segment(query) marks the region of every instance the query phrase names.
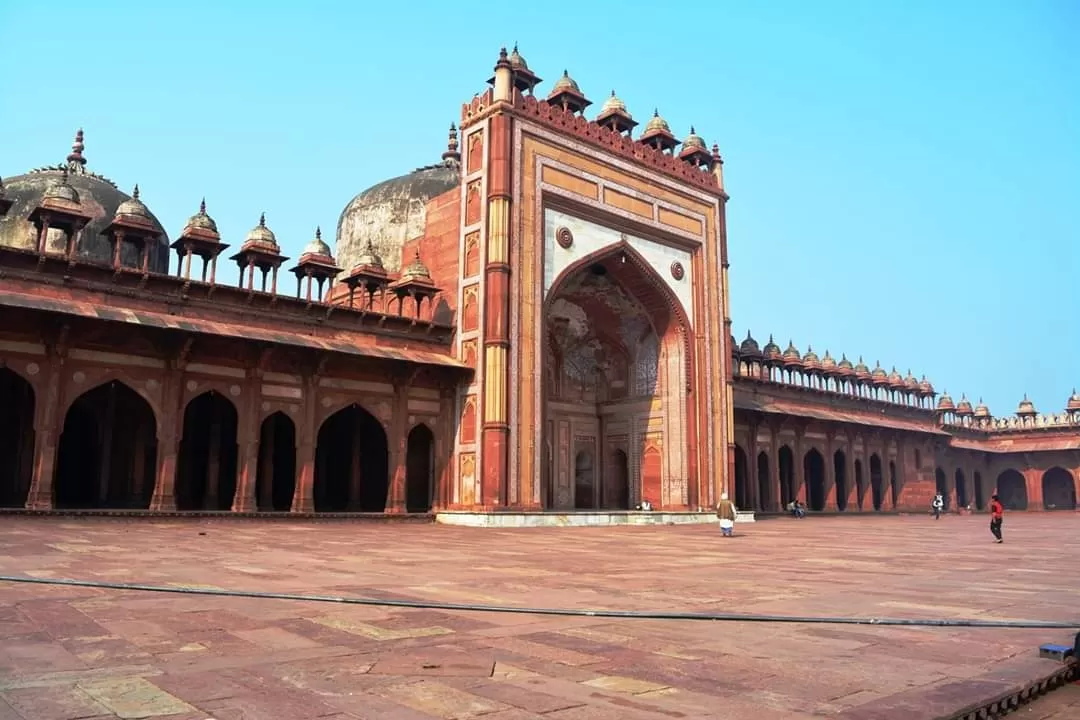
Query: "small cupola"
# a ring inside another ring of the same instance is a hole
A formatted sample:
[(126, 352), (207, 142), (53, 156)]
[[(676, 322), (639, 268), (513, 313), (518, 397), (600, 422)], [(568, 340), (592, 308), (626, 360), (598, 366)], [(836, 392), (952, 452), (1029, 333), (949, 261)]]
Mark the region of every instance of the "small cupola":
[(375, 293), (386, 289), (389, 282), (389, 276), (380, 257), (377, 253), (369, 235), (363, 252), (347, 276), (342, 280), (349, 289), (349, 307), (354, 307), (356, 290), (360, 289), (364, 297), (360, 309), (367, 310), (372, 309)]
[(668, 124), (659, 114), (658, 110), (654, 110), (654, 115), (647, 123), (644, 131), (637, 141), (642, 144), (649, 146), (663, 152), (671, 152), (679, 143), (672, 133)]
[(189, 219), (179, 237), (172, 243), (171, 248), (176, 251), (178, 258), (177, 276), (191, 282), (191, 258), (198, 255), (203, 261), (201, 277), (202, 282), (209, 282), (212, 286), (216, 281), (216, 262), (218, 257), (229, 245), (222, 243), (215, 222), (206, 212), (206, 203), (205, 198), (200, 201), (199, 211)]
[(690, 127), (690, 134), (682, 141), (682, 148), (679, 154), (680, 159), (696, 167), (708, 169), (712, 167), (713, 158), (703, 139), (697, 135), (693, 126)]
[(160, 234), (148, 208), (141, 200), (139, 186), (135, 185), (131, 198), (121, 203), (118, 207), (111, 222), (100, 233), (108, 237), (113, 246), (112, 266), (118, 271), (121, 266), (121, 251), (125, 242), (134, 245), (140, 254), (140, 269), (143, 274), (149, 273), (149, 263), (150, 249)]
[(563, 75), (556, 83), (545, 101), (554, 106), (560, 107), (575, 114), (581, 114), (591, 103), (581, 92), (576, 82), (569, 75), (565, 69)]
[(276, 294), (277, 290), (276, 284), (278, 269), (288, 258), (282, 255), (274, 234), (266, 225), (265, 213), (261, 213), (258, 225), (248, 233), (238, 253), (230, 258), (237, 263), (240, 273), (240, 287), (246, 286), (249, 291), (254, 292), (254, 283), (255, 269), (258, 268), (262, 274), (261, 291), (266, 292), (268, 274), (271, 279), (270, 294)]
[(314, 302), (322, 302), (326, 296), (324, 290), (329, 290), (334, 278), (341, 270), (337, 265), (329, 247), (321, 238), (321, 228), (317, 227), (314, 238), (305, 246), (297, 264), (291, 271), (297, 279), (297, 296), (299, 300), (306, 281), (305, 299), (309, 303), (313, 302), (312, 292), (314, 283), (317, 287)]
[(38, 234), (38, 252), (44, 255), (47, 251), (46, 241), (49, 229), (56, 228), (64, 231), (66, 244), (64, 254), (69, 262), (74, 262), (82, 230), (94, 217), (82, 203), (78, 192), (69, 183), (69, 171), (64, 167), (60, 177), (47, 188), (40, 202), (29, 215), (28, 220), (33, 223)]
[(439, 289), (433, 281), (429, 270), (420, 258), (419, 247), (416, 248), (413, 261), (402, 271), (399, 279), (389, 284), (388, 288), (398, 299), (398, 311), (401, 315), (404, 300), (407, 296), (415, 301), (415, 317), (419, 318), (423, 301), (432, 299), (438, 294)]
[[(511, 52), (506, 56), (504, 47), (500, 56), (500, 64), (504, 61), (510, 66), (513, 87), (522, 93), (528, 92), (531, 96), (536, 86), (543, 81), (530, 70), (525, 59), (519, 52), (517, 44), (515, 44)], [(495, 80), (494, 76), (488, 80), (488, 84), (495, 85)]]
[(622, 100), (617, 97), (613, 89), (611, 95), (604, 103), (596, 119), (596, 123), (619, 134), (629, 135), (638, 124), (632, 117)]

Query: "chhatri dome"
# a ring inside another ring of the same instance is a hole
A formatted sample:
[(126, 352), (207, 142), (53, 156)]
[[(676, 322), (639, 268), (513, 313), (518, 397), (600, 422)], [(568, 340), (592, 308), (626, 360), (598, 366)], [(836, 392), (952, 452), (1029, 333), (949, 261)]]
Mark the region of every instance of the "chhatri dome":
[[(101, 233), (113, 220), (118, 212), (147, 218), (161, 235), (150, 251), (149, 268), (151, 272), (168, 273), (169, 240), (161, 224), (139, 197), (125, 194), (110, 180), (87, 169), (83, 130), (76, 133), (71, 152), (64, 163), (35, 169), (25, 174), (2, 179), (6, 198), (14, 203), (5, 217), (0, 217), (0, 245), (36, 251), (37, 231), (28, 218), (46, 195), (58, 193), (74, 194), (82, 208), (93, 218), (82, 231), (78, 255), (80, 259), (112, 265), (113, 253), (110, 240)], [(139, 249), (126, 243), (122, 249), (121, 263), (130, 267), (138, 267), (140, 263)], [(48, 234), (48, 248), (54, 252), (62, 252), (64, 235), (61, 230), (51, 229)]]
[(338, 224), (335, 254), (340, 267), (350, 268), (358, 264), (362, 256), (373, 254), (381, 258), (386, 270), (392, 273), (401, 269), (402, 249), (405, 243), (422, 235), (426, 225), (426, 203), (433, 198), (459, 186), (461, 174), (456, 127), (451, 126), (447, 150), (441, 163), (419, 168), (410, 173), (382, 182), (363, 191), (352, 199), (341, 214)]

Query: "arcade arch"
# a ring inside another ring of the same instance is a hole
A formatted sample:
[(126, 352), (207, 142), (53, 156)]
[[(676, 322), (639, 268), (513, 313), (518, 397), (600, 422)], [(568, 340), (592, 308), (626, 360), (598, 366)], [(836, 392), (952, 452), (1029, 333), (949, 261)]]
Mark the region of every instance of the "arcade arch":
[(434, 477), (434, 452), (435, 438), (430, 428), (424, 424), (418, 424), (409, 433), (407, 438), (406, 461), (406, 511), (412, 513), (429, 513), (433, 505)]
[(179, 447), (175, 487), (176, 509), (182, 511), (226, 511), (231, 509), (235, 495), (238, 451), (237, 435), (238, 414), (235, 406), (226, 396), (215, 390), (209, 390), (190, 400), (184, 410), (182, 438)]
[(153, 491), (157, 452), (157, 422), (152, 407), (140, 394), (121, 381), (111, 380), (83, 393), (67, 409), (58, 448), (53, 504), (56, 509), (148, 509)]
[(836, 450), (833, 457), (834, 473), (836, 488), (836, 495), (837, 509), (844, 512), (847, 508), (849, 488), (846, 474), (846, 453), (842, 450)]
[(807, 486), (808, 509), (815, 511), (821, 511), (825, 509), (826, 496), (825, 467), (824, 458), (817, 449), (810, 449), (804, 456), (803, 465), (805, 481)]
[(1055, 466), (1045, 471), (1042, 476), (1041, 482), (1042, 486), (1043, 508), (1047, 510), (1075, 510), (1077, 502), (1075, 485), (1072, 474), (1067, 470), (1059, 466)]
[(996, 492), (1005, 508), (1009, 510), (1026, 510), (1028, 502), (1026, 484), (1024, 477), (1021, 473), (1013, 469), (1006, 469), (999, 474), (996, 482), (997, 488)]
[(762, 511), (768, 511), (775, 508), (771, 483), (768, 452), (764, 451), (760, 451), (756, 459), (758, 491), (758, 509)]
[(314, 508), (316, 512), (385, 512), (389, 490), (388, 445), (386, 433), (379, 420), (358, 404), (354, 403), (339, 410), (324, 420), (318, 432), (314, 476)]
[(870, 466), (870, 479), (873, 507), (874, 511), (880, 511), (883, 509), (884, 497), (884, 480), (882, 470), (882, 464), (880, 456), (875, 453), (871, 455), (869, 464)]
[(735, 483), (734, 501), (737, 508), (748, 508), (752, 507), (752, 495), (750, 482), (748, 462), (746, 453), (741, 446), (736, 445), (734, 461)]
[(268, 416), (262, 421), (260, 429), (259, 457), (256, 481), (256, 500), (258, 511), (288, 512), (291, 508), (295, 489), (296, 471), (296, 428), (292, 418), (283, 412), (279, 411)]
[(29, 382), (9, 368), (0, 367), (0, 417), (0, 507), (22, 507), (26, 502), (33, 471), (35, 435), (34, 431), (35, 395), (33, 388)]
[[(542, 447), (551, 447), (543, 466), (544, 505), (550, 509), (632, 506), (647, 500), (654, 508), (691, 506), (698, 501), (694, 481), (696, 420), (685, 399), (692, 381), (691, 329), (682, 306), (649, 263), (626, 243), (619, 243), (572, 264), (553, 284), (544, 303), (542, 376), (544, 414)], [(625, 455), (625, 472), (620, 464)]]

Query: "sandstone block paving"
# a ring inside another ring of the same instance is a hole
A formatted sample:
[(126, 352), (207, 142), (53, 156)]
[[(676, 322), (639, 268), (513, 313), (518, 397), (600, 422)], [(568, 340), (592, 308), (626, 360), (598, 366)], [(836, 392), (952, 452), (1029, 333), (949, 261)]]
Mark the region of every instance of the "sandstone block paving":
[[(1041, 643), (1072, 643), (1069, 631), (698, 622), (478, 613), (0, 583), (0, 720), (92, 720), (148, 718), (174, 720), (466, 720), (708, 718), (933, 718), (1052, 672), (1055, 663), (1037, 656)], [(711, 525), (587, 528), (477, 529), (447, 526), (200, 519), (139, 520), (7, 517), (0, 527), (0, 574), (191, 587), (528, 606), (875, 617), (1080, 620), (1080, 514), (1010, 514), (1003, 545), (992, 544), (984, 516), (819, 518), (770, 520), (740, 527), (730, 540)], [(1070, 685), (1022, 709), (1021, 716), (1042, 720), (1080, 718), (1080, 686)]]

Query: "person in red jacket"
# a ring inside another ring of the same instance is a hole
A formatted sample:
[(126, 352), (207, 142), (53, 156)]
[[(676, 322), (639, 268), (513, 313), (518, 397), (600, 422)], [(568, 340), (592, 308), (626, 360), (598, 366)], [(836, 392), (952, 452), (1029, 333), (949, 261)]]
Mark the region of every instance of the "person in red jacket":
[(990, 530), (996, 539), (996, 543), (1002, 543), (1002, 529), (1004, 507), (1000, 500), (998, 495), (994, 494), (991, 499), (990, 508), (991, 519), (990, 524)]

